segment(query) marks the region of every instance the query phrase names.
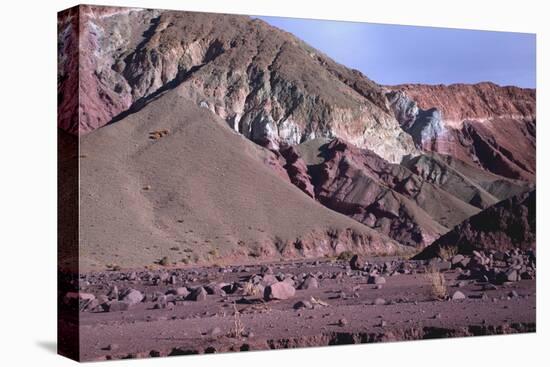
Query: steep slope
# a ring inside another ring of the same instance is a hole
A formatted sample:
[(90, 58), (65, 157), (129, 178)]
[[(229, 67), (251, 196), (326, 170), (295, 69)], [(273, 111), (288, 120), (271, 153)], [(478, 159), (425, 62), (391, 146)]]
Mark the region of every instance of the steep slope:
[(535, 176), (536, 146), (536, 93), (534, 89), (525, 89), (514, 87), (501, 87), (491, 83), (481, 83), (473, 85), (457, 84), (448, 86), (438, 85), (404, 85), (392, 87), (387, 96), (394, 112), (401, 125), (413, 138), (417, 146), (425, 150), (449, 155), (499, 175), (515, 179), (534, 181)]
[(246, 16), (242, 16), (79, 5), (59, 17), (58, 108), (60, 129), (80, 137), (83, 151), (81, 199), (83, 218), (81, 236), (84, 266), (100, 268), (109, 261), (125, 266), (150, 264), (164, 255), (177, 262), (241, 261), (249, 256), (261, 258), (315, 256), (338, 253), (345, 249), (363, 252), (404, 250), (396, 242), (413, 247), (424, 247), (467, 218), (509, 197), (535, 188), (535, 90), (489, 84), (438, 86), (414, 85), (382, 87), (355, 70), (345, 68), (288, 33)]
[(516, 248), (529, 249), (536, 247), (536, 191), (534, 190), (502, 201), (469, 218), (441, 237), (414, 258), (419, 259), (426, 259), (439, 256), (440, 248), (455, 247), (460, 254), (471, 254), (473, 250), (499, 250), (504, 251)]
[(399, 250), (400, 246), (388, 238), (353, 220), (329, 210), (310, 198), (268, 166), (273, 154), (236, 133), (207, 109), (198, 107), (181, 95), (179, 89), (162, 94), (141, 110), (120, 121), (81, 137), (80, 191), (81, 209), (80, 218), (81, 268), (86, 269), (100, 269), (110, 262), (125, 267), (150, 265), (165, 255), (173, 262), (244, 262), (259, 258), (264, 259), (333, 255), (345, 250), (372, 253)]
[(233, 129), (260, 144), (276, 148), (280, 142), (293, 145), (318, 137), (340, 137), (360, 147), (368, 147), (391, 162), (399, 162), (403, 155), (416, 152), (411, 137), (403, 131), (389, 109), (383, 89), (360, 73), (338, 64), (290, 34), (275, 28), (262, 21), (244, 16), (88, 6), (79, 6), (76, 11), (79, 21), (78, 29), (70, 17), (60, 19), (60, 95), (69, 99), (68, 91), (76, 87), (69, 73), (75, 57), (69, 51), (76, 41), (80, 46), (80, 103), (79, 107), (80, 121), (76, 121), (71, 111), (60, 108), (60, 127), (74, 134), (84, 134), (113, 121), (119, 120), (131, 111), (141, 108), (163, 90), (179, 86), (180, 92), (196, 104), (207, 108), (227, 122)]
[(327, 143), (318, 139), (316, 147), (313, 141), (298, 146), (298, 150), (308, 164), (315, 192), (315, 198), (327, 207), (349, 216), (393, 238), (399, 242), (411, 246), (425, 246), (463, 220), (479, 211), (479, 209), (456, 197), (433, 183), (426, 180), (400, 165), (390, 164), (369, 150), (357, 148), (339, 139), (335, 139)]
[(407, 157), (403, 160), (402, 164), (414, 173), (418, 175), (428, 182), (432, 183), (444, 190), (451, 193), (463, 201), (479, 208), (483, 209), (495, 204), (499, 201), (523, 192), (533, 189), (534, 185), (523, 181), (512, 180), (484, 171), (477, 167), (461, 161), (451, 156), (428, 152), (428, 153), (413, 157)]

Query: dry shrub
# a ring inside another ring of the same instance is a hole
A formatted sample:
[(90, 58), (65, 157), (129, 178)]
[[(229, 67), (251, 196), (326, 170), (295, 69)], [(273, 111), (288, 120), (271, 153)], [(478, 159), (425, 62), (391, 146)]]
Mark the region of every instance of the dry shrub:
[(261, 296), (262, 294), (262, 290), (260, 286), (251, 282), (247, 282), (243, 287), (243, 295), (246, 296)]
[(239, 312), (235, 303), (233, 303), (234, 311), (234, 320), (233, 325), (230, 331), (228, 336), (232, 338), (238, 338), (242, 337), (243, 334), (245, 329), (240, 317), (240, 312)]
[(168, 266), (169, 264), (169, 260), (167, 256), (164, 256), (163, 258), (159, 260), (159, 265), (164, 266)]
[(119, 271), (121, 270), (121, 266), (120, 266), (116, 264), (107, 264), (106, 266), (108, 270), (113, 271)]
[(431, 292), (432, 296), (436, 299), (444, 299), (447, 295), (447, 288), (445, 279), (443, 274), (438, 271), (438, 270), (434, 268), (429, 268), (426, 274), (429, 281), (431, 285)]
[(453, 257), (458, 254), (458, 248), (453, 246), (448, 246), (446, 247), (440, 247), (438, 253), (438, 255), (441, 259), (445, 260), (449, 260)]
[(338, 255), (337, 260), (346, 261), (350, 261), (351, 259), (354, 255), (354, 253), (350, 251), (343, 251)]
[(149, 138), (152, 140), (156, 140), (161, 138), (169, 134), (169, 132), (167, 129), (163, 129), (161, 130), (153, 131), (149, 133)]

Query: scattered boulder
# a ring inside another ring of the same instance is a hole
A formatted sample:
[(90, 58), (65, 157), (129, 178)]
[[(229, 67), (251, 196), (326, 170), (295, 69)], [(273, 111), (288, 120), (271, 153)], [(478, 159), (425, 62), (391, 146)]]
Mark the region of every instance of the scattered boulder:
[(368, 284), (372, 284), (381, 285), (386, 283), (386, 279), (383, 277), (378, 275), (374, 275), (369, 277), (367, 282)]
[(264, 300), (283, 300), (291, 298), (295, 295), (295, 288), (286, 282), (277, 282), (267, 286), (264, 291)]
[(352, 270), (363, 270), (366, 262), (364, 258), (361, 256), (357, 254), (356, 254), (354, 255), (353, 255), (349, 263)]
[(272, 274), (268, 273), (267, 273), (263, 275), (262, 279), (262, 283), (265, 285), (270, 285), (280, 281)]
[(187, 287), (179, 287), (175, 289), (175, 295), (178, 296), (185, 298), (190, 295), (189, 289), (188, 291)]
[(506, 276), (506, 281), (512, 282), (516, 282), (520, 280), (520, 277), (516, 269), (511, 268), (507, 270), (505, 274)]
[(143, 294), (139, 291), (135, 289), (128, 289), (124, 294), (122, 298), (122, 301), (124, 301), (130, 304), (130, 305), (134, 305), (140, 303), (143, 299), (144, 298)]
[(315, 277), (311, 276), (308, 276), (301, 284), (298, 289), (302, 290), (315, 289), (319, 287), (319, 285), (318, 281)]
[(457, 254), (451, 258), (451, 265), (454, 267), (462, 266), (462, 262), (465, 258), (463, 255), (459, 254)]
[(205, 301), (208, 293), (203, 287), (194, 288), (187, 298), (188, 300), (197, 301)]
[(204, 288), (209, 295), (219, 295), (224, 296), (225, 294), (225, 292), (220, 285), (215, 283), (212, 283), (205, 286), (204, 287)]
[(232, 294), (238, 290), (239, 288), (239, 283), (234, 282), (234, 283), (224, 285), (222, 288), (225, 293), (228, 294)]
[(117, 286), (115, 285), (113, 285), (110, 289), (107, 295), (110, 299), (113, 299), (118, 300), (119, 298), (119, 291)]

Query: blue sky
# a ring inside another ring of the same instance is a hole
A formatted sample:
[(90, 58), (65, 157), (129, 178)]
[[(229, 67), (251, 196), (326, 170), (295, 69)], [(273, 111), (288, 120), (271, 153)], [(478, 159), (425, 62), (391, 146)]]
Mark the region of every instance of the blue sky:
[(275, 26), (292, 33), (312, 46), (326, 54), (338, 62), (361, 71), (370, 78), (381, 84), (390, 85), (405, 83), (447, 84), (456, 83), (474, 83), (482, 81), (491, 81), (500, 85), (514, 85), (522, 87), (536, 87), (536, 43), (534, 34), (467, 30), (440, 28), (346, 22), (273, 17), (257, 17)]

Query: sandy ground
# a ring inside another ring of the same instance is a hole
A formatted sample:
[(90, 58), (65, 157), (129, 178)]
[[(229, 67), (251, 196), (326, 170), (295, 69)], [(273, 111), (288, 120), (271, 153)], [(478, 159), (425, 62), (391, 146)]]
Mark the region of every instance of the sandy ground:
[[(155, 294), (163, 294), (182, 286), (191, 289), (209, 284), (244, 284), (250, 277), (266, 271), (261, 266), (219, 267), (137, 272), (135, 280), (128, 280), (132, 274), (115, 272), (91, 274), (81, 277), (81, 292), (88, 292), (97, 296), (107, 293), (115, 284), (121, 290), (131, 288), (143, 293), (146, 299), (127, 310), (106, 312), (99, 307), (92, 310), (83, 309), (80, 313), (80, 340), (81, 360), (96, 360), (271, 349), (422, 339), (445, 337), (501, 334), (536, 331), (536, 295), (535, 280), (524, 280), (495, 286), (474, 280), (461, 280), (460, 270), (444, 271), (448, 300), (434, 300), (431, 281), (417, 262), (395, 260), (404, 269), (411, 269), (409, 275), (396, 271), (385, 275), (385, 285), (369, 284), (369, 275), (361, 271), (350, 270), (347, 262), (329, 260), (271, 263), (274, 276), (298, 279), (310, 275), (318, 279), (318, 288), (300, 289), (290, 299), (265, 301), (261, 295), (247, 295), (240, 289), (232, 293), (215, 292), (198, 301), (173, 299), (167, 308), (156, 308)], [(450, 299), (456, 290), (462, 292), (466, 298), (458, 300)], [(309, 302), (313, 308), (295, 308), (299, 301)], [(168, 281), (158, 283), (155, 279), (167, 273), (171, 276)], [(389, 259), (374, 259), (370, 262), (383, 264)]]

